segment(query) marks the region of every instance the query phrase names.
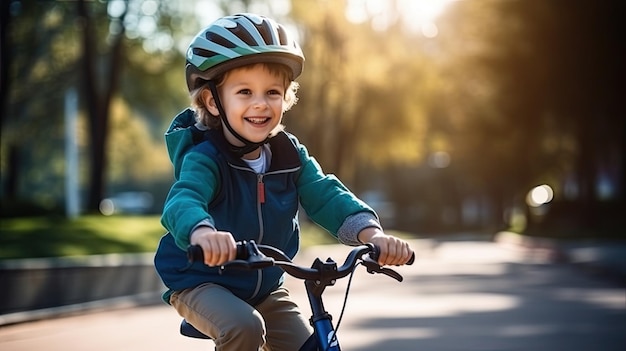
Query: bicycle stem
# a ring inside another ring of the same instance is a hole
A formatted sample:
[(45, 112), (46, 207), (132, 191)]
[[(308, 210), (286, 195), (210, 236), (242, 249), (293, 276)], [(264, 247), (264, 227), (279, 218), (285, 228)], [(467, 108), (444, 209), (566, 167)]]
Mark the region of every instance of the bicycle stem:
[(317, 257), (311, 268), (318, 270), (320, 273), (320, 280), (305, 280), (305, 287), (312, 312), (312, 316), (310, 322), (314, 328), (318, 342), (322, 350), (336, 351), (340, 351), (339, 343), (336, 340), (334, 328), (332, 324), (332, 317), (325, 309), (322, 298), (322, 295), (326, 287), (335, 285), (336, 280), (333, 276), (337, 273), (337, 264), (330, 258), (324, 263)]

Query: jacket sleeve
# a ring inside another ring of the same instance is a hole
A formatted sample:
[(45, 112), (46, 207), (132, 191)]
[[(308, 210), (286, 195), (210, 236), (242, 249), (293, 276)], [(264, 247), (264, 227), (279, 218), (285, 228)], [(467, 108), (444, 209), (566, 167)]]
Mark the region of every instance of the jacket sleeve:
[[(341, 234), (340, 241), (354, 246), (359, 243), (356, 236), (361, 229), (372, 226), (379, 227), (378, 218), (374, 210), (356, 196), (335, 176), (331, 174), (325, 174), (316, 160), (308, 154), (306, 147), (301, 144), (297, 144), (302, 165), (301, 171), (297, 181), (297, 185), (301, 204), (304, 210), (312, 220), (336, 237)], [(362, 225), (353, 226), (355, 218), (359, 218)], [(362, 221), (363, 217), (368, 219)], [(360, 215), (355, 217), (356, 213)]]
[(193, 229), (200, 224), (214, 227), (214, 222), (208, 211), (208, 205), (214, 198), (219, 188), (219, 173), (217, 165), (213, 160), (202, 153), (191, 151), (184, 158), (180, 167), (179, 177), (172, 186), (166, 200), (161, 218), (161, 223), (174, 237), (178, 247), (185, 251), (189, 243), (189, 237)]

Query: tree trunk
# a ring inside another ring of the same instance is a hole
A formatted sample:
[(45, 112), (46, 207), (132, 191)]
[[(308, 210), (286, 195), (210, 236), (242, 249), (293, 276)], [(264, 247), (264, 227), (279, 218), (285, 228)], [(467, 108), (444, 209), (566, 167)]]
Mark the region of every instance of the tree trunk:
[(3, 123), (6, 118), (6, 104), (9, 93), (9, 87), (8, 70), (10, 66), (10, 52), (9, 52), (11, 45), (6, 41), (11, 38), (8, 37), (7, 32), (11, 15), (10, 14), (10, 9), (11, 1), (3, 1), (0, 7), (0, 123)]
[(107, 64), (108, 71), (102, 93), (97, 90), (98, 83), (95, 39), (93, 23), (86, 5), (85, 0), (79, 0), (77, 4), (79, 17), (82, 21), (82, 31), (83, 51), (82, 64), (83, 92), (85, 99), (89, 125), (89, 133), (91, 144), (89, 155), (91, 162), (89, 176), (89, 188), (87, 206), (87, 212), (98, 212), (100, 201), (104, 198), (106, 185), (106, 177), (108, 160), (106, 154), (109, 131), (109, 118), (110, 104), (118, 84), (122, 63), (121, 59), (122, 49), (122, 42), (125, 32), (123, 24), (123, 20), (126, 12), (116, 20), (121, 28), (120, 32), (113, 37), (111, 52)]

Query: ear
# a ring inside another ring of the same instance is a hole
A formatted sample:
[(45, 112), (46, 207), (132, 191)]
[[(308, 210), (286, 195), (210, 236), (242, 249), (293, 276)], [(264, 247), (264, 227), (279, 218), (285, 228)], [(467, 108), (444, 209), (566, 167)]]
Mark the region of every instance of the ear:
[(210, 113), (215, 116), (219, 116), (219, 111), (216, 104), (211, 92), (209, 89), (204, 89), (201, 94), (203, 94), (201, 96), (205, 106)]

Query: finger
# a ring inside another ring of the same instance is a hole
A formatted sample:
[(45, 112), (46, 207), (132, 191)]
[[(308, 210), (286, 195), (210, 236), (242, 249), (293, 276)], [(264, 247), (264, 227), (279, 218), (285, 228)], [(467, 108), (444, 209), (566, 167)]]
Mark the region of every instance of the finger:
[(408, 262), (414, 254), (414, 251), (410, 248), (409, 244), (405, 242), (404, 245), (404, 249), (403, 247), (404, 253), (403, 261), (402, 263), (403, 265), (408, 263)]
[(379, 250), (378, 264), (381, 266), (385, 265), (386, 261), (388, 257), (388, 246), (386, 242), (379, 245), (378, 244)]
[(402, 248), (400, 258), (399, 256), (400, 262), (399, 261), (398, 265), (403, 265), (407, 263), (410, 258), (411, 255), (410, 250), (407, 245), (403, 245)]
[(402, 240), (395, 240), (390, 251), (390, 260), (389, 265), (395, 265), (397, 266), (405, 264), (408, 260), (410, 256), (409, 253), (408, 244)]
[(403, 241), (402, 244), (402, 253), (401, 262), (398, 264), (402, 265), (406, 264), (410, 259), (413, 253), (409, 246), (409, 244), (405, 241)]
[(400, 252), (398, 250), (398, 243), (394, 241), (391, 241), (388, 246), (388, 256), (386, 264), (389, 265), (396, 265), (399, 260), (399, 256)]
[[(411, 249), (409, 247), (409, 252), (407, 261), (406, 260), (405, 264), (408, 263), (411, 259), (411, 258), (415, 259), (414, 254), (415, 256), (415, 252)], [(415, 262), (411, 262), (412, 265)]]
[(237, 245), (233, 237), (231, 236), (229, 243), (229, 250), (228, 261), (231, 261), (236, 259), (237, 251)]
[(220, 265), (225, 263), (229, 261), (229, 258), (231, 254), (231, 248), (229, 244), (230, 244), (228, 240), (223, 240), (227, 238), (223, 238), (219, 243), (218, 250), (218, 256), (217, 254), (215, 265)]
[(208, 247), (208, 254), (206, 257), (206, 264), (213, 267), (219, 265), (220, 255), (219, 241), (212, 237), (211, 239), (207, 241)]
[(212, 258), (213, 254), (211, 245), (207, 241), (200, 246), (203, 248), (204, 262), (204, 264), (210, 266), (212, 261)]

